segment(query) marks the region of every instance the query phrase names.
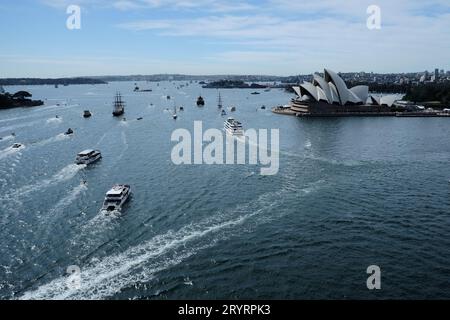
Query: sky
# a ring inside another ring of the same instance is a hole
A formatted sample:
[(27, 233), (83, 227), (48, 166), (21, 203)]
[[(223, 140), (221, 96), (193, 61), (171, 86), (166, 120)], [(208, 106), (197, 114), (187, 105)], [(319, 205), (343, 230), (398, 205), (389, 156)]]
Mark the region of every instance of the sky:
[[(282, 76), (313, 73), (328, 68), (338, 72), (417, 72), (436, 68), (450, 70), (450, 0), (242, 0), (60, 0), (0, 0), (0, 78), (13, 77), (57, 77), (175, 73), (201, 75), (224, 74), (257, 74)], [(70, 15), (66, 11), (71, 4), (81, 7), (81, 29), (69, 30), (65, 23)], [(367, 10), (370, 5), (377, 5), (381, 11), (381, 29), (369, 29), (366, 24), (369, 17)]]

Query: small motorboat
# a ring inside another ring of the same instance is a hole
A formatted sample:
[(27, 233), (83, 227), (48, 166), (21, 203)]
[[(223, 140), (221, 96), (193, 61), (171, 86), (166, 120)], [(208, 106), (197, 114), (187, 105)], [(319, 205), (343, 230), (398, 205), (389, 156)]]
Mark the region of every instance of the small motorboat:
[(12, 145), (11, 148), (14, 149), (20, 149), (24, 147), (23, 145), (19, 143), (16, 143)]
[(139, 117), (138, 119), (137, 117), (137, 121), (139, 121), (143, 120), (143, 117)]
[(170, 100), (171, 98), (172, 97), (168, 95), (167, 98), (167, 100)]
[(67, 135), (72, 135), (74, 132), (70, 127), (64, 134)]
[(255, 95), (259, 95), (261, 93), (257, 92), (253, 92), (250, 94)]
[(83, 117), (86, 118), (90, 118), (92, 115), (90, 111), (89, 110), (85, 110), (83, 114)]
[(236, 110), (236, 106), (235, 108), (234, 106), (230, 108), (231, 113), (232, 112), (235, 112)]
[(227, 115), (226, 111), (222, 109), (221, 114), (222, 116), (226, 116)]
[(264, 104), (261, 108), (262, 110), (266, 110), (266, 106)]
[(205, 101), (203, 97), (201, 96), (199, 96), (197, 100), (197, 106), (203, 106), (205, 105)]
[(179, 109), (180, 111), (184, 111), (184, 107), (181, 106)]

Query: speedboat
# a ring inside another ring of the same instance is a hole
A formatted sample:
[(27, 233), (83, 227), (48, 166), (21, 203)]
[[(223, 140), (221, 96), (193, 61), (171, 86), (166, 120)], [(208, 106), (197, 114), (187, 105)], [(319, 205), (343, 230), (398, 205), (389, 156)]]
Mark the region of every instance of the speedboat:
[(230, 109), (231, 112), (235, 112), (236, 111), (236, 107), (232, 106)]
[(199, 96), (197, 100), (197, 106), (204, 106), (205, 104), (204, 98), (201, 96)]
[(23, 145), (19, 143), (16, 143), (12, 145), (11, 148), (12, 149), (20, 149), (24, 147)]
[(102, 157), (101, 152), (97, 150), (93, 150), (89, 149), (79, 153), (77, 156), (76, 160), (76, 164), (79, 165), (83, 165), (81, 164), (87, 165), (91, 164), (101, 159)]
[(64, 134), (67, 135), (72, 135), (74, 132), (70, 127)]
[(242, 124), (238, 121), (231, 117), (227, 119), (224, 124), (224, 128), (227, 133), (233, 136), (243, 136), (244, 134), (244, 132)]
[(91, 112), (89, 110), (85, 110), (83, 116), (84, 118), (88, 118), (92, 116)]
[(102, 209), (103, 212), (109, 213), (120, 212), (123, 206), (128, 200), (131, 194), (131, 187), (128, 185), (115, 185), (112, 189), (107, 192), (105, 198)]

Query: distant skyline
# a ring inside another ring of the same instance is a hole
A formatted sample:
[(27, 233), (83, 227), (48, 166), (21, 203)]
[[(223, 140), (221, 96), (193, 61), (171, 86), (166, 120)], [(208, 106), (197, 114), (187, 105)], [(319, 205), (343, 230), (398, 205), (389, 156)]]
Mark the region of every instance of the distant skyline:
[[(265, 0), (261, 1), (199, 0), (37, 0), (10, 1), (0, 2), (0, 26), (2, 33), (0, 48), (0, 78), (17, 77), (59, 77), (148, 74), (180, 74), (203, 75), (232, 74), (258, 74), (284, 76), (313, 73), (326, 67), (336, 71), (355, 72), (398, 73), (450, 68), (450, 2), (446, 0), (423, 1), (419, 0), (329, 0), (305, 1)], [(66, 26), (67, 15), (66, 8), (70, 5), (79, 5), (81, 9), (81, 30), (69, 30)], [(369, 30), (366, 25), (368, 5), (378, 5), (381, 9), (381, 30)]]

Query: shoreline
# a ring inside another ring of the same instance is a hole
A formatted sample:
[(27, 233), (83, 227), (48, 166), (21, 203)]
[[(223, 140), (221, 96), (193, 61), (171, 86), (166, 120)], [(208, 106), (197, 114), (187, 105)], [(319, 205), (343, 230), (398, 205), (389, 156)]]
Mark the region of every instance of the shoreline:
[(310, 113), (302, 113), (296, 112), (288, 108), (283, 108), (275, 107), (271, 109), (273, 113), (282, 115), (293, 116), (300, 118), (321, 118), (344, 117), (387, 117), (410, 118), (416, 118), (420, 117), (427, 118), (446, 117), (450, 117), (450, 114), (446, 113), (434, 112), (353, 112), (331, 113), (318, 113), (314, 114)]

